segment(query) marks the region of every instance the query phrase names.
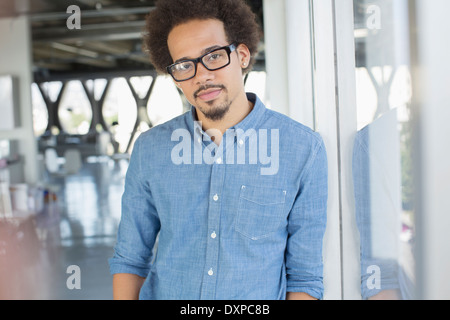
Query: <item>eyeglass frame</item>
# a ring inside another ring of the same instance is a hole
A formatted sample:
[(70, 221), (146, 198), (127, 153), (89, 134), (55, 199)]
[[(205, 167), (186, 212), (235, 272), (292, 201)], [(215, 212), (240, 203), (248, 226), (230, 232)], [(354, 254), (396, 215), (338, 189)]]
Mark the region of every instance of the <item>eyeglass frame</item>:
[[(238, 45), (238, 44), (234, 42), (232, 44), (214, 49), (204, 54), (197, 58), (191, 59), (186, 59), (179, 61), (176, 62), (166, 67), (167, 72), (169, 73), (176, 82), (183, 82), (191, 79), (195, 77), (197, 73), (198, 67), (198, 63), (201, 63), (207, 70), (212, 71), (216, 71), (224, 68), (231, 64), (231, 59), (230, 54), (235, 51), (237, 49)], [(208, 68), (203, 61), (203, 58), (208, 55), (219, 50), (226, 50), (226, 51), (228, 55), (228, 63), (221, 67), (212, 69)], [(185, 62), (193, 62), (195, 68), (194, 73), (191, 77), (181, 80), (177, 80), (173, 74), (171, 70), (171, 68), (178, 64), (183, 63)]]

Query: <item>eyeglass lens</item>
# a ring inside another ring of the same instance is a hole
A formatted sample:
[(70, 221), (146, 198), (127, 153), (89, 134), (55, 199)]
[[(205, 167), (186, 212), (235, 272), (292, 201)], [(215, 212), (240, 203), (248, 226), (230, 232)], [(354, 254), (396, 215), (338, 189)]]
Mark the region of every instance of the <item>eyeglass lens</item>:
[[(201, 62), (208, 70), (213, 71), (225, 67), (229, 62), (229, 55), (226, 49), (219, 49), (209, 53), (202, 57)], [(196, 62), (192, 61), (184, 61), (174, 64), (171, 68), (171, 73), (175, 80), (180, 81), (188, 79), (194, 77), (196, 72)]]

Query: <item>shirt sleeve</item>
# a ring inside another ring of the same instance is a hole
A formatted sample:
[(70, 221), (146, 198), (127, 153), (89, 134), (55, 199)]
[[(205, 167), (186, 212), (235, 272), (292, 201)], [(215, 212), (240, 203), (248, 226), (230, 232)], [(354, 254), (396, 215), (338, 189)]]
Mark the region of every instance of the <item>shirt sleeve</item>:
[(288, 235), (286, 255), (287, 292), (304, 292), (318, 299), (322, 299), (324, 290), (323, 285), (323, 262), (322, 255), (323, 237), (326, 229), (327, 211), (328, 185), (328, 168), (326, 150), (321, 138), (320, 143), (316, 145), (304, 169), (300, 179), (300, 189), (288, 219)]
[(142, 140), (141, 137), (136, 140), (130, 160), (125, 181), (125, 189), (122, 198), (122, 214), (119, 226), (117, 240), (113, 257), (109, 259), (110, 270), (111, 274), (122, 273), (128, 273), (135, 274), (144, 278), (149, 274), (153, 252), (153, 248), (160, 228), (160, 223), (148, 184), (143, 178), (142, 165)]

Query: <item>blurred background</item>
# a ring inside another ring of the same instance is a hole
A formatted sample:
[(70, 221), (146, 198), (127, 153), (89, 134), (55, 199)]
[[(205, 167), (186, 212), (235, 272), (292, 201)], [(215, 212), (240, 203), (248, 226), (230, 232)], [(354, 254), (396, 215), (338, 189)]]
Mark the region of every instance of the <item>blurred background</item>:
[[(449, 69), (450, 44), (443, 40), (450, 29), (450, 2), (443, 0), (246, 0), (255, 13), (263, 31), (255, 67), (245, 78), (246, 90), (257, 94), (267, 107), (287, 115), (320, 133), (326, 143), (329, 166), (328, 226), (324, 241), (324, 269), (325, 299), (450, 299), (450, 240), (446, 237), (450, 222), (450, 173), (448, 144), (450, 111)], [(0, 0), (0, 299), (112, 299), (112, 281), (107, 260), (112, 256), (121, 214), (120, 204), (128, 162), (135, 140), (140, 134), (189, 110), (189, 104), (170, 78), (156, 73), (142, 47), (145, 17), (154, 7), (154, 0)]]

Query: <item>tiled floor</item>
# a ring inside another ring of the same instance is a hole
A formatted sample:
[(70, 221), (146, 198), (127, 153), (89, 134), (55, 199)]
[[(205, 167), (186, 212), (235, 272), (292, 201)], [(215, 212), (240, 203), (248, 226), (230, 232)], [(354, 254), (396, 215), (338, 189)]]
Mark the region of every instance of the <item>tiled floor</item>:
[[(51, 185), (56, 186), (57, 201), (60, 211), (59, 231), (61, 238), (55, 246), (50, 246), (45, 254), (53, 253), (52, 257), (48, 258), (47, 275), (47, 299), (59, 299), (63, 300), (76, 299), (112, 299), (112, 277), (109, 272), (108, 259), (112, 256), (118, 224), (120, 220), (120, 204), (127, 164), (127, 160), (114, 161), (107, 158), (89, 158), (78, 174), (67, 176), (52, 176), (49, 180)], [(74, 266), (79, 267), (79, 279), (80, 288), (69, 289), (67, 282), (73, 283), (75, 273), (67, 267)]]

